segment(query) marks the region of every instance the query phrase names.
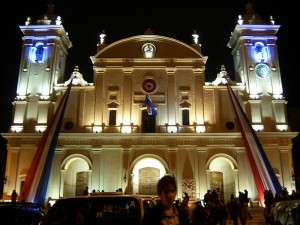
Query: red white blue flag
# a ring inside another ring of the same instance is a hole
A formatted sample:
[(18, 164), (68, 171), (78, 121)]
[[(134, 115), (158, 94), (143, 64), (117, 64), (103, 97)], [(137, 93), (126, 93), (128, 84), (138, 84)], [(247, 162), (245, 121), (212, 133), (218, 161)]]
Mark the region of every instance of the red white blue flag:
[(153, 104), (149, 95), (146, 95), (145, 102), (148, 114), (149, 115), (153, 115), (153, 116), (157, 115), (157, 112)]
[(18, 201), (22, 201), (25, 195), (24, 200), (28, 202), (32, 202), (44, 205), (45, 202), (48, 184), (52, 164), (60, 129), (64, 115), (70, 92), (72, 84), (72, 82), (70, 82), (69, 86), (60, 103), (45, 131), (43, 134), (32, 162), (28, 172), (23, 187), (22, 185), (21, 193), (18, 197)]
[(281, 191), (281, 186), (277, 177), (269, 161), (259, 140), (247, 117), (239, 103), (233, 91), (229, 85), (228, 81), (227, 79), (226, 85), (228, 89), (231, 102), (232, 102), (233, 107), (243, 139), (250, 166), (253, 174), (259, 197), (262, 206), (264, 203), (264, 190), (271, 190), (273, 194)]

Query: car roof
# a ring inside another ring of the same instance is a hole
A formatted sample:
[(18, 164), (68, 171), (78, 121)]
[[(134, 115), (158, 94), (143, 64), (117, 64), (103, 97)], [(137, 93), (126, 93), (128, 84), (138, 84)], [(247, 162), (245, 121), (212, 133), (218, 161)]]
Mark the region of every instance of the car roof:
[(297, 207), (300, 203), (300, 199), (296, 199), (298, 200), (289, 200), (285, 201), (277, 202), (275, 206), (277, 208), (282, 208), (288, 206), (293, 207)]
[(130, 197), (135, 198), (140, 200), (145, 199), (150, 199), (155, 200), (154, 196), (148, 195), (141, 195), (135, 194), (131, 195), (125, 194), (122, 192), (95, 192), (97, 193), (92, 193), (88, 196), (79, 196), (65, 197), (57, 200), (66, 199), (77, 199), (94, 198), (106, 198), (110, 197), (111, 198)]
[(27, 208), (25, 207), (30, 208), (31, 206), (31, 208), (35, 207), (36, 208), (42, 208), (43, 206), (39, 204), (30, 202), (14, 202), (16, 203), (10, 202), (0, 202), (0, 207), (6, 207), (4, 206), (13, 207), (20, 207)]

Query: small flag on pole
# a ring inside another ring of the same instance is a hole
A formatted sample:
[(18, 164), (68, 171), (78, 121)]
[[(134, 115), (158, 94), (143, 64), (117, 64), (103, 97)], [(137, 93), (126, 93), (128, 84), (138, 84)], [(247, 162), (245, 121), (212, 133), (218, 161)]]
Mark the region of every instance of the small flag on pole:
[(157, 112), (151, 100), (149, 95), (146, 95), (145, 102), (147, 109), (148, 115), (153, 115), (153, 116), (157, 115)]

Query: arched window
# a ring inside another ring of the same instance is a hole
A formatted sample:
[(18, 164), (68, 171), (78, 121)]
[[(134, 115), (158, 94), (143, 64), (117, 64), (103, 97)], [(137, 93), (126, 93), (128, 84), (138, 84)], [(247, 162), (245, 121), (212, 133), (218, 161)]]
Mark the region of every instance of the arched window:
[(39, 42), (34, 46), (36, 47), (32, 47), (31, 50), (30, 57), (32, 62), (40, 63), (45, 61), (45, 47), (43, 43)]
[(108, 104), (109, 112), (109, 125), (112, 126), (117, 125), (117, 113), (118, 103), (114, 102), (112, 102)]
[(180, 105), (180, 107), (182, 111), (182, 125), (190, 125), (189, 116), (190, 108), (191, 104), (189, 102), (185, 101), (183, 101)]
[(267, 49), (262, 42), (259, 42), (255, 43), (255, 45), (253, 49), (254, 56), (256, 61), (259, 62), (266, 62), (268, 60), (268, 56)]

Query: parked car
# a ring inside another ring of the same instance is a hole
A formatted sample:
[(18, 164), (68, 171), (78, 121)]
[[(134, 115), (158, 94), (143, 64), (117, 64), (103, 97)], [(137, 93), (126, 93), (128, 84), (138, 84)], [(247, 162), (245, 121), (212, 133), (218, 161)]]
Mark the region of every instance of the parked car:
[(38, 225), (44, 216), (44, 214), (43, 207), (40, 205), (32, 203), (24, 202), (10, 203), (12, 202), (1, 202), (0, 205), (0, 212), (1, 224), (4, 225)]
[(290, 200), (288, 201), (284, 201), (276, 203), (271, 216), (271, 224), (274, 225), (299, 225), (300, 223), (300, 200)]
[(39, 225), (51, 225), (55, 224), (64, 225), (75, 224), (80, 225), (87, 224), (92, 225), (101, 224), (105, 224), (113, 225), (117, 224), (128, 225), (140, 225), (141, 222), (144, 215), (148, 209), (155, 206), (155, 201), (151, 196), (128, 195), (118, 192), (114, 193), (110, 192), (100, 192), (98, 195), (82, 196), (58, 199), (55, 203), (49, 210)]

